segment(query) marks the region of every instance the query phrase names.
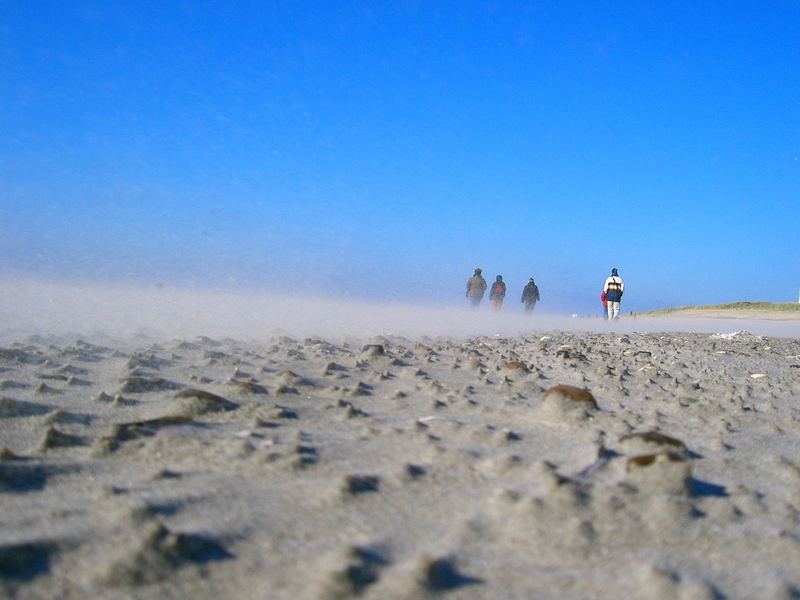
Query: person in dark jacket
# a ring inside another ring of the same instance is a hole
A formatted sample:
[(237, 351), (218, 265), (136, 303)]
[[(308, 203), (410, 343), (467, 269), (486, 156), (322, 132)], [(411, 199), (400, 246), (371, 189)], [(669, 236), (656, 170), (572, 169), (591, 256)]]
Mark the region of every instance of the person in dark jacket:
[(495, 313), (501, 309), (506, 291), (506, 286), (502, 279), (502, 275), (497, 275), (490, 291), (490, 301)]
[(540, 296), (538, 287), (535, 283), (534, 278), (530, 278), (529, 281), (523, 290), (521, 302), (525, 305), (525, 313), (532, 313), (535, 307), (536, 303), (540, 300)]
[(479, 307), (481, 301), (484, 295), (487, 285), (485, 279), (481, 276), (482, 271), (480, 268), (476, 268), (473, 276), (468, 279), (466, 286), (466, 297), (469, 299), (471, 306), (475, 308)]

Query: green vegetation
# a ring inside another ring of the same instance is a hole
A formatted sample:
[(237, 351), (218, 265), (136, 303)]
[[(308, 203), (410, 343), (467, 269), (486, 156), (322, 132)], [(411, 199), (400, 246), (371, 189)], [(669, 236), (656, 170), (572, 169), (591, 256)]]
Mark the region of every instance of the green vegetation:
[(655, 316), (693, 310), (732, 310), (743, 310), (763, 312), (775, 312), (800, 313), (800, 303), (747, 302), (736, 302), (727, 304), (707, 305), (683, 306), (659, 309), (643, 312), (638, 314), (642, 315)]

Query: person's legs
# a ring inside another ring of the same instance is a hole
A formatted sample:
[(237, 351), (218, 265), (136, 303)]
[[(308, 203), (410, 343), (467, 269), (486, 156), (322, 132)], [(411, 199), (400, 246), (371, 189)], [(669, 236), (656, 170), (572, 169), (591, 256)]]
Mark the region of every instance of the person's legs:
[(617, 320), (619, 312), (619, 302), (608, 301), (608, 320)]

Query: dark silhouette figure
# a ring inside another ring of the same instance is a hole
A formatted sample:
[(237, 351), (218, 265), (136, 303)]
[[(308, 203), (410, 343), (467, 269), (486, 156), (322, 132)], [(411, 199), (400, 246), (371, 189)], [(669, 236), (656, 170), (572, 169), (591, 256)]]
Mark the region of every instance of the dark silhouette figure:
[(530, 278), (529, 281), (523, 290), (521, 302), (524, 304), (526, 313), (532, 313), (535, 307), (536, 303), (540, 300), (540, 296), (538, 287), (535, 283), (534, 278)]
[(490, 301), (493, 309), (496, 313), (501, 309), (506, 292), (506, 286), (502, 279), (502, 275), (497, 275), (496, 280), (492, 285), (490, 292)]
[(466, 286), (466, 297), (469, 301), (472, 307), (478, 308), (484, 295), (487, 285), (485, 279), (481, 276), (482, 271), (480, 268), (476, 268), (473, 276), (468, 279)]

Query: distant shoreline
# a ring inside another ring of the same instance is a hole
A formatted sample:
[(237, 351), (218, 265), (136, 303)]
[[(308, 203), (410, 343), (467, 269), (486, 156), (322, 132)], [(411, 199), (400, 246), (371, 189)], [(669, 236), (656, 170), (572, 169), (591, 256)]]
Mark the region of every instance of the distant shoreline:
[(673, 307), (643, 312), (632, 313), (632, 318), (708, 318), (723, 319), (778, 320), (791, 321), (800, 320), (800, 303), (743, 302), (738, 302), (727, 304)]

